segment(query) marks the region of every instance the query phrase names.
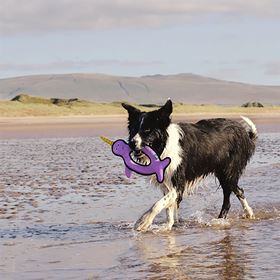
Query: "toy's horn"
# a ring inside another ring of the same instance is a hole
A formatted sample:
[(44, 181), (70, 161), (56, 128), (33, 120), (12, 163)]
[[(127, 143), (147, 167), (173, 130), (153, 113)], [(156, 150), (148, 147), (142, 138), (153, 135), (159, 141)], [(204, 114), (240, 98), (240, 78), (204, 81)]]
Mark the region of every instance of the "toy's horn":
[(105, 142), (111, 146), (112, 146), (114, 142), (107, 138), (103, 136), (100, 136), (101, 139)]

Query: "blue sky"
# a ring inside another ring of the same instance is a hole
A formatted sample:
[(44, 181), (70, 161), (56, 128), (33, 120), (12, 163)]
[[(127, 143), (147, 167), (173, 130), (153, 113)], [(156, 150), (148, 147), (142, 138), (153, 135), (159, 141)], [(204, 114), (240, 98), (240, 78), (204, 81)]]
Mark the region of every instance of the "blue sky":
[(102, 73), (116, 75), (139, 76), (143, 75), (160, 74), (193, 73), (216, 78), (258, 84), (280, 85), (280, 1), (267, 0), (263, 1), (188, 0), (156, 0), (152, 1), (142, 0), (99, 0), (0, 0), (0, 78), (33, 74), (56, 73)]

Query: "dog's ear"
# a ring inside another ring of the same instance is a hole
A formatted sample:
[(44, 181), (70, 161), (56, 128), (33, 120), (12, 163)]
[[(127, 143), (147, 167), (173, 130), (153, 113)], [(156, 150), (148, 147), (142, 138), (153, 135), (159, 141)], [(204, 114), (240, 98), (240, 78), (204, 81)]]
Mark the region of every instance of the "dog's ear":
[(171, 114), (173, 110), (173, 107), (171, 99), (168, 99), (166, 103), (158, 110), (160, 114), (160, 116), (165, 117), (169, 117)]
[(128, 111), (129, 115), (131, 114), (140, 113), (140, 110), (134, 107), (133, 106), (126, 103), (122, 103), (122, 105), (121, 103), (122, 107)]

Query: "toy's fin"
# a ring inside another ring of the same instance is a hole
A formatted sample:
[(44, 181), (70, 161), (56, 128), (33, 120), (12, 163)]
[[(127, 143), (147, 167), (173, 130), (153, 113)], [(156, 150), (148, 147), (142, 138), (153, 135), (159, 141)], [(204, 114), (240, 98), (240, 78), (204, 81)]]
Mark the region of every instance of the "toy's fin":
[(125, 167), (125, 174), (129, 179), (131, 176), (132, 172), (126, 165)]
[(156, 172), (157, 181), (160, 183), (162, 183), (164, 180), (164, 174), (165, 170), (170, 163), (171, 161), (172, 160), (168, 157), (164, 159), (165, 160), (160, 161), (158, 170)]
[(112, 146), (114, 142), (107, 138), (103, 136), (100, 136), (101, 139), (105, 142), (111, 146)]

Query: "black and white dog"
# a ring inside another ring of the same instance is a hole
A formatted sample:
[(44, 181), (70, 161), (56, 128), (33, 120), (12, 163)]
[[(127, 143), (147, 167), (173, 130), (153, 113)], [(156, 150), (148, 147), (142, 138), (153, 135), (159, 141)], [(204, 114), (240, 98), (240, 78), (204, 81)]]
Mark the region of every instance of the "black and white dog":
[(128, 112), (128, 120), (129, 144), (133, 151), (134, 157), (140, 162), (144, 163), (147, 159), (141, 150), (144, 145), (148, 145), (154, 149), (161, 158), (170, 157), (172, 161), (165, 172), (165, 178), (162, 184), (158, 184), (154, 175), (151, 178), (152, 183), (160, 185), (163, 192), (164, 196), (151, 207), (135, 224), (135, 229), (141, 231), (146, 231), (152, 223), (156, 215), (166, 208), (167, 216), (167, 229), (171, 229), (174, 223), (174, 213), (178, 208), (183, 196), (185, 189), (189, 190), (198, 179), (206, 177), (209, 174), (213, 174), (217, 177), (222, 188), (224, 197), (222, 207), (219, 218), (226, 218), (228, 212), (230, 208), (230, 194), (233, 192), (241, 202), (245, 213), (248, 218), (254, 218), (253, 212), (246, 200), (243, 189), (238, 186), (239, 179), (249, 160), (254, 153), (257, 136), (257, 131), (255, 126), (250, 119), (243, 117), (241, 123), (228, 119), (221, 118), (202, 120), (194, 124), (188, 123), (171, 124), (172, 103), (169, 99), (164, 106), (157, 110), (149, 112), (143, 112), (128, 104), (124, 103), (122, 105)]

